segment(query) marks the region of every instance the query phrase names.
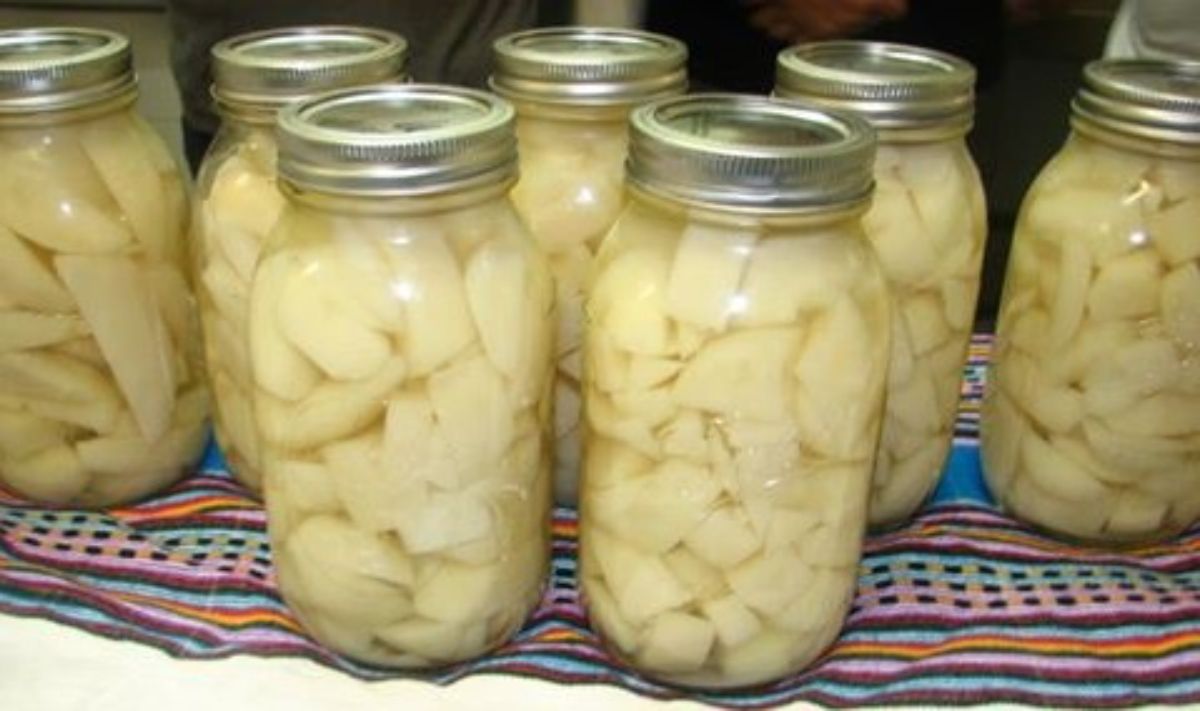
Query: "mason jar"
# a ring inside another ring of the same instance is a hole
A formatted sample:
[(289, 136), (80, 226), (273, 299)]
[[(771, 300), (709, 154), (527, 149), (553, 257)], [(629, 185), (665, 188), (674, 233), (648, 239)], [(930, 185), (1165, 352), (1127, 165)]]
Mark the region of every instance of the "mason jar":
[(1031, 185), (1020, 211), (1009, 262), (982, 421), (982, 450), (987, 486), (1009, 513), (1056, 535), (1102, 543), (1139, 542), (1172, 537), (1200, 519), (1200, 65), (1125, 60), (1092, 62), (1084, 69), (1083, 84), (1072, 105), (1071, 132), (1062, 148)]
[(192, 293), (187, 279), (184, 241), (188, 212), (181, 174), (160, 138), (133, 110), (137, 92), (128, 39), (113, 32), (83, 28), (0, 30), (0, 481), (26, 497), (44, 503), (98, 508), (135, 500), (167, 487), (196, 463), (204, 444), (208, 406), (202, 379)]
[(494, 44), (496, 65), (491, 87), (516, 106), (521, 176), (512, 193), (513, 204), (549, 260), (556, 283), (559, 319), (557, 340), (555, 492), (558, 504), (575, 505), (577, 498), (581, 428), (582, 302), (595, 253), (624, 204), (623, 170), (627, 147), (627, 124), (630, 111), (641, 102), (681, 93), (686, 89), (686, 48), (678, 41), (662, 35), (626, 29), (569, 27), (528, 30), (503, 37)]
[(427, 85), (392, 85), (343, 90), (291, 106), (280, 117), (278, 175), (288, 201), (260, 260), (251, 289), (249, 327), (257, 428), (262, 448), (268, 527), (282, 597), (317, 641), (358, 660), (391, 667), (412, 668), (447, 664), (480, 655), (511, 637), (539, 599), (548, 563), (552, 415), (553, 283), (547, 267), (506, 197), (517, 172), (512, 108), (505, 101), (479, 91)]
[(213, 95), (222, 117), (221, 126), (201, 166), (196, 187), (194, 271), (205, 341), (206, 368), (213, 397), (214, 433), (235, 478), (254, 493), (261, 491), (261, 468), (251, 405), (251, 377), (246, 340), (249, 288), (261, 245), (280, 215), (285, 200), (275, 184), (277, 146), (273, 130), (277, 111), (287, 104), (321, 92), (350, 86), (403, 80), (408, 46), (403, 38), (382, 30), (334, 26), (313, 26), (266, 30), (225, 39), (212, 47)]
[(631, 120), (629, 203), (598, 253), (595, 280), (586, 304), (584, 391), (585, 431), (580, 523), (582, 588), (592, 622), (614, 653), (651, 677), (686, 686), (723, 687), (762, 683), (795, 672), (816, 658), (838, 634), (855, 589), (873, 460), (882, 414), (890, 329), (887, 287), (860, 225), (870, 197), (874, 140), (868, 124), (853, 115), (792, 102), (736, 95), (697, 95), (653, 102), (634, 111)]
[(986, 237), (986, 207), (980, 176), (964, 140), (973, 122), (974, 69), (962, 59), (923, 48), (875, 42), (835, 41), (794, 46), (778, 55), (776, 94), (857, 112), (875, 126), (879, 141), (874, 170), (876, 187), (872, 204), (864, 218), (865, 230), (887, 277), (895, 308), (884, 424), (872, 482), (870, 521), (874, 528), (888, 528), (906, 523), (934, 490), (953, 440), (964, 363), (972, 332)]

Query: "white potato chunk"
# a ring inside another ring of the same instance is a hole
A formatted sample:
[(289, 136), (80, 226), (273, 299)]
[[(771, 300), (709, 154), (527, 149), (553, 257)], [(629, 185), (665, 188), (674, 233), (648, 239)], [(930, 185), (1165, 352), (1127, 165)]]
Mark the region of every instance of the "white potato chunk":
[(214, 222), (213, 233), (240, 274), (247, 278), (252, 274), (257, 255), (257, 246), (273, 229), (285, 205), (285, 201), (275, 184), (274, 176), (258, 166), (240, 151), (228, 157), (218, 168), (205, 206)]
[(701, 604), (704, 615), (712, 622), (717, 637), (723, 647), (735, 647), (746, 642), (761, 632), (763, 628), (761, 620), (732, 594), (718, 599), (707, 600)]
[(403, 479), (418, 477), (429, 480), (440, 470), (429, 458), (434, 454), (435, 422), (432, 407), (425, 393), (414, 389), (395, 393), (390, 399), (386, 408), (382, 447), (382, 467), (389, 475)]
[(658, 358), (647, 356), (632, 356), (629, 361), (627, 387), (634, 390), (645, 388), (652, 388), (663, 385), (679, 374), (685, 365), (682, 361), (675, 359)]
[(623, 618), (615, 600), (605, 584), (601, 580), (589, 579), (584, 584), (584, 593), (587, 610), (593, 626), (597, 630), (622, 653), (631, 654), (639, 644), (640, 631)]
[(591, 437), (587, 442), (585, 449), (585, 466), (583, 472), (589, 491), (598, 491), (635, 482), (652, 468), (654, 462), (633, 449), (615, 441), (602, 437)]
[(64, 444), (43, 449), (22, 458), (0, 460), (0, 472), (5, 482), (21, 493), (36, 500), (59, 504), (76, 502), (91, 480), (91, 473), (70, 446)]
[(83, 426), (98, 432), (107, 432), (112, 430), (121, 411), (120, 397), (108, 379), (95, 369), (70, 357), (48, 353), (13, 353), (0, 353), (0, 394), (21, 398), (30, 411), (43, 417)]
[(951, 328), (944, 318), (942, 308), (937, 297), (931, 294), (918, 294), (909, 296), (900, 300), (900, 315), (908, 329), (914, 353), (920, 355), (934, 350), (946, 342), (952, 335)]
[(704, 464), (708, 462), (709, 448), (705, 433), (705, 425), (703, 415), (693, 410), (683, 410), (671, 421), (660, 428), (657, 435), (662, 439), (663, 452), (668, 455), (683, 458), (693, 462)]
[[(870, 507), (872, 525), (877, 526), (898, 523), (918, 509), (928, 497), (939, 480), (951, 442), (944, 436), (925, 440), (917, 451), (907, 457), (891, 463), (883, 483), (873, 489)], [(878, 485), (881, 481), (877, 467), (875, 481)]]
[(1119, 431), (1107, 425), (1102, 420), (1089, 418), (1082, 424), (1087, 443), (1098, 459), (1110, 465), (1096, 473), (1111, 471), (1117, 478), (1109, 480), (1117, 485), (1137, 482), (1148, 483), (1158, 474), (1185, 469), (1196, 459), (1196, 447), (1185, 440), (1153, 436), (1141, 436)]
[(598, 391), (593, 391), (588, 394), (585, 409), (585, 415), (590, 426), (595, 432), (628, 445), (645, 456), (656, 459), (661, 456), (661, 445), (652, 432), (649, 424), (639, 418), (630, 418), (623, 415), (609, 397)]
[[(1172, 336), (1181, 345), (1195, 351), (1200, 349), (1200, 268), (1194, 263), (1180, 265), (1163, 279), (1161, 287), (1161, 309), (1163, 322)], [(1200, 238), (1193, 241), (1200, 242)]]
[(1057, 275), (1053, 299), (1050, 310), (1049, 346), (1053, 348), (1061, 347), (1070, 341), (1077, 331), (1084, 317), (1092, 271), (1092, 257), (1080, 240), (1066, 239), (1061, 245), (1061, 268)]
[(686, 226), (674, 257), (666, 292), (665, 303), (668, 315), (682, 322), (717, 331), (723, 330), (730, 319), (742, 310), (738, 302), (740, 288), (758, 233), (753, 228), (739, 229), (726, 226), (715, 226), (694, 220)]
[(534, 402), (541, 390), (550, 333), (543, 320), (552, 307), (550, 284), (538, 271), (536, 263), (514, 245), (494, 240), (476, 249), (466, 269), (465, 279), (468, 301), (485, 351), (495, 368), (513, 383), (513, 389), (522, 402)]
[(1130, 254), (1111, 260), (1100, 269), (1090, 288), (1087, 300), (1089, 318), (1100, 321), (1141, 317), (1152, 313), (1158, 309), (1161, 274), (1160, 264), (1153, 251), (1146, 250)]
[(137, 265), (129, 258), (75, 255), (55, 258), (56, 269), (79, 305), (80, 310), (95, 336), (145, 439), (153, 442), (170, 428), (172, 411), (175, 405), (174, 348), (146, 281)]
[(63, 187), (51, 183), (51, 177), (37, 172), (25, 175), (6, 166), (6, 171), (0, 175), (0, 222), (18, 235), (47, 249), (68, 254), (99, 254), (115, 252), (129, 246), (132, 240), (131, 232), (112, 214), (81, 196), (69, 194)]
[(892, 284), (919, 284), (933, 274), (938, 260), (934, 241), (926, 238), (912, 193), (893, 173), (876, 171), (877, 182), (871, 207), (863, 219), (863, 225), (885, 273)]
[[(185, 468), (195, 462), (201, 454), (206, 433), (202, 418), (194, 415), (186, 419), (182, 418), (180, 424), (150, 445), (137, 436), (114, 435), (81, 440), (76, 447), (79, 457), (88, 470), (108, 475), (111, 480), (130, 478), (127, 495), (115, 498), (122, 499), (144, 495), (162, 483), (171, 481), (183, 473)], [(207, 407), (202, 398), (193, 397), (193, 407)], [(109, 491), (115, 491), (119, 485), (114, 483)]]
[(714, 480), (707, 469), (679, 460), (667, 460), (647, 473), (621, 485), (598, 491), (587, 501), (588, 516), (617, 533), (622, 539), (648, 551), (661, 554), (674, 547), (702, 521), (721, 492), (719, 483)]
[[(150, 291), (165, 323), (178, 348), (196, 336), (196, 319), (192, 291), (180, 268), (164, 262), (142, 264)], [(244, 321), (245, 310), (240, 315)]]
[(391, 344), (387, 336), (371, 328), (355, 317), (348, 302), (347, 294), (327, 267), (319, 261), (313, 261), (309, 268), (292, 274), (283, 286), (278, 309), (281, 331), (299, 350), (330, 377), (345, 380), (361, 379), (376, 373), (392, 355)]
[(0, 352), (37, 348), (56, 344), (88, 335), (89, 330), (85, 323), (77, 317), (62, 315), (44, 314), (35, 312), (18, 310), (0, 310)]
[(0, 294), (22, 306), (44, 312), (62, 312), (75, 310), (74, 301), (52, 272), (26, 243), (0, 223)]
[(297, 401), (311, 393), (321, 379), (320, 372), (283, 334), (278, 312), (283, 296), (283, 289), (289, 278), (289, 274), (295, 267), (291, 258), (283, 254), (263, 261), (257, 269), (250, 299), (250, 325), (248, 339), (255, 384), (271, 396), (288, 401)]
[(700, 600), (706, 600), (726, 595), (729, 589), (721, 570), (708, 564), (685, 547), (681, 546), (674, 549), (663, 556), (663, 561), (672, 574), (686, 589), (691, 595)]
[(707, 619), (683, 612), (670, 611), (654, 618), (647, 629), (645, 638), (637, 657), (640, 664), (658, 673), (672, 674), (696, 671), (703, 666), (715, 639), (715, 628)]
[(392, 287), (405, 305), (408, 329), (404, 340), (405, 354), (415, 378), (428, 374), (441, 367), (468, 347), (477, 338), (460, 269), (454, 254), (441, 237), (435, 234), (415, 234), (403, 243), (395, 239), (387, 250), (393, 271)]
[(1090, 414), (1109, 416), (1125, 411), (1141, 398), (1175, 387), (1181, 376), (1181, 364), (1173, 343), (1165, 339), (1145, 339), (1125, 342), (1097, 359), (1083, 376), (1084, 406)]
[(880, 370), (886, 357), (875, 344), (881, 339), (873, 338), (859, 308), (849, 298), (844, 298), (814, 321), (793, 370), (800, 381), (801, 390), (796, 396), (796, 421), (802, 432), (806, 446), (830, 455), (845, 458), (854, 458), (873, 448), (875, 444), (869, 421), (878, 410), (882, 388), (868, 374)]
[(365, 531), (376, 533), (388, 531), (394, 527), (398, 501), (406, 492), (408, 482), (403, 473), (384, 469), (379, 438), (372, 433), (358, 438), (331, 443), (322, 449), (321, 454), (326, 470), (332, 478), (337, 494), (354, 525)]
[(694, 596), (674, 576), (659, 555), (648, 554), (611, 536), (597, 527), (585, 533), (585, 545), (591, 548), (603, 577), (617, 602), (622, 617), (635, 626), (641, 626), (658, 614), (686, 605)]
[(419, 618), (410, 618), (379, 629), (375, 633), (381, 641), (400, 650), (434, 662), (450, 662), (461, 658), (464, 654), (469, 655), (482, 643), (483, 630), (481, 628), (473, 635), (474, 639), (465, 639), (465, 630), (457, 624)]
[(1050, 243), (1075, 244), (1089, 256), (1089, 261), (1101, 264), (1136, 249), (1137, 241), (1132, 237), (1140, 231), (1141, 211), (1137, 205), (1114, 199), (1113, 188), (1080, 185), (1033, 193), (1025, 200), (1028, 206), (1021, 217), (1025, 227), (1038, 237)]
[[(1080, 381), (1094, 365), (1107, 359), (1111, 354), (1136, 341), (1138, 337), (1134, 324), (1121, 320), (1098, 323), (1089, 323), (1078, 331), (1077, 335), (1055, 358), (1043, 359), (1042, 364), (1047, 378), (1060, 383), (1074, 383)], [(1044, 342), (1046, 331), (1037, 331), (1034, 336)], [(1027, 348), (1028, 352), (1035, 353)]]
[(409, 591), (414, 581), (413, 564), (397, 546), (383, 537), (360, 530), (339, 517), (318, 515), (309, 518), (277, 546), (280, 586), (286, 598), (295, 597), (330, 619), (335, 626), (361, 627), (373, 630), (398, 622), (411, 614), (412, 604)]
[(114, 199), (121, 208), (135, 235), (149, 254), (160, 258), (173, 256), (179, 252), (162, 180), (158, 173), (138, 131), (138, 127), (133, 117), (115, 116), (84, 125), (80, 133), (82, 146)]
[(1162, 255), (1168, 264), (1175, 266), (1200, 258), (1200, 241), (1195, 238), (1196, 225), (1200, 223), (1200, 195), (1193, 195), (1149, 217), (1147, 221), (1152, 243)]
[(9, 458), (20, 459), (38, 452), (64, 441), (70, 431), (69, 427), (58, 421), (42, 418), (27, 412), (21, 412), (0, 408), (0, 460)]
[(941, 298), (946, 322), (953, 331), (958, 332), (968, 331), (973, 325), (979, 285), (978, 280), (958, 279), (946, 279), (940, 286)]
[[(532, 122), (524, 116), (518, 125), (521, 164), (520, 169), (521, 179), (511, 192), (514, 205), (541, 246), (548, 251), (555, 252), (569, 246), (590, 242), (602, 236), (616, 219), (622, 204), (621, 162), (625, 154), (624, 141), (604, 138), (587, 129), (587, 124), (574, 123), (579, 135), (557, 137), (546, 143), (531, 137), (539, 133), (546, 133), (547, 122)], [(592, 141), (597, 143), (595, 149), (588, 150)]]
[(460, 486), (485, 478), (493, 471), (514, 438), (514, 408), (502, 377), (485, 356), (478, 356), (433, 374), (429, 379), (428, 387), (430, 402), (438, 424), (438, 430), (448, 443)]
[[(296, 460), (279, 460), (273, 463), (272, 493), (278, 492), (278, 506), (272, 506), (269, 512), (269, 525), (274, 523), (276, 511), (285, 509), (297, 516), (306, 517), (315, 514), (338, 514), (342, 507), (336, 485), (336, 475), (320, 463)], [(272, 536), (278, 540), (284, 536), (275, 532), (272, 525)]]
[(438, 565), (432, 575), (418, 586), (414, 599), (416, 611), (422, 616), (439, 621), (464, 625), (483, 618), (508, 604), (508, 592), (502, 588), (504, 562), (483, 566), (472, 566), (446, 562)]
[[(1055, 446), (1054, 442), (1048, 442), (1030, 431), (1023, 439), (1021, 460), (1024, 471), (1034, 486), (1060, 500), (1084, 506), (1094, 501), (1108, 498), (1112, 493), (1102, 480), (1084, 466), (1074, 461)], [(1053, 526), (1054, 521), (1042, 521), (1044, 525)]]
[(677, 402), (672, 388), (668, 386), (654, 388), (618, 391), (611, 394), (612, 403), (623, 417), (638, 419), (651, 429), (655, 428), (673, 418), (678, 410)]
[(727, 572), (728, 582), (739, 599), (750, 608), (767, 616), (778, 614), (811, 583), (811, 568), (792, 552), (772, 554), (761, 554), (753, 557)]
[[(237, 474), (240, 480), (256, 489), (261, 489), (260, 458), (259, 444), (251, 402), (245, 391), (234, 383), (224, 372), (218, 372), (211, 379), (212, 392), (219, 420), (218, 436), (226, 441), (221, 443), (242, 459)], [(226, 452), (227, 458), (231, 452)]]
[(345, 383), (332, 381), (319, 384), (305, 399), (292, 403), (278, 400), (261, 392), (255, 401), (255, 413), (259, 432), (268, 443), (283, 449), (302, 450), (336, 440), (364, 429), (384, 413), (390, 395), (405, 379), (407, 371), (404, 361), (393, 357), (376, 375), (364, 380)]
[(455, 548), (482, 541), (495, 534), (492, 514), (482, 497), (466, 492), (432, 492), (425, 496), (418, 496), (416, 491), (410, 489), (402, 496), (394, 499), (396, 506), (392, 518), (407, 550), (414, 555), (426, 554)]
[(1113, 505), (1114, 497), (1108, 494), (1085, 503), (1063, 500), (1047, 492), (1028, 480), (1019, 480), (1000, 496), (1005, 506), (1018, 514), (1021, 518), (1047, 530), (1084, 539), (1094, 539), (1101, 535)]
[(914, 366), (913, 375), (905, 385), (888, 389), (886, 407), (887, 420), (897, 422), (909, 431), (926, 434), (935, 434), (942, 428), (948, 414), (942, 412), (938, 400), (935, 380), (923, 361), (918, 361), (918, 365)]
[(1020, 463), (1023, 439), (1029, 426), (1028, 421), (1004, 392), (997, 390), (989, 393), (983, 404), (984, 411), (981, 428), (981, 454), (984, 465), (984, 472), (989, 489), (997, 496), (1012, 484)]
[(793, 362), (801, 336), (798, 328), (764, 328), (738, 330), (710, 341), (686, 365), (674, 385), (675, 398), (681, 405), (719, 414), (728, 418), (750, 418), (764, 420), (777, 420), (785, 417), (788, 410), (788, 365)]
[[(630, 353), (653, 356), (666, 356), (671, 350), (671, 323), (666, 314), (666, 291), (672, 263), (670, 244), (663, 239), (639, 242), (617, 256), (600, 269), (585, 308), (597, 325), (596, 332), (604, 332), (615, 347)], [(589, 357), (596, 357), (592, 343), (595, 336), (589, 332), (588, 339)], [(596, 379), (606, 378), (604, 368), (597, 368)]]
[(760, 241), (751, 251), (743, 286), (738, 296), (738, 307), (733, 316), (733, 323), (750, 326), (777, 326), (793, 324), (802, 312), (826, 307), (843, 291), (854, 277), (856, 264), (855, 254), (846, 247), (844, 235), (815, 234), (799, 236), (787, 235)]
[(1200, 397), (1179, 395), (1172, 393), (1161, 393), (1141, 400), (1128, 408), (1106, 417), (1107, 423), (1116, 431), (1136, 436), (1163, 437), (1170, 437), (1200, 433)]
[(997, 381), (1001, 388), (1011, 396), (1013, 401), (1045, 428), (1053, 432), (1063, 433), (1071, 431), (1078, 423), (1084, 414), (1084, 397), (1074, 388), (1058, 387), (1049, 382), (1039, 369), (1039, 362), (1018, 352), (1008, 354), (998, 372)]

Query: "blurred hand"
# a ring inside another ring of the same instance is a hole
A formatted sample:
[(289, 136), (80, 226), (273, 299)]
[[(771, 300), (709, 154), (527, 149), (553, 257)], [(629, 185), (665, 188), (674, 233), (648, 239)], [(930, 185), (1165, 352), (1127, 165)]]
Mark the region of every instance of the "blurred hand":
[(750, 12), (749, 19), (751, 24), (777, 40), (790, 43), (844, 37), (871, 26), (883, 20), (899, 18), (908, 12), (908, 0), (745, 0)]

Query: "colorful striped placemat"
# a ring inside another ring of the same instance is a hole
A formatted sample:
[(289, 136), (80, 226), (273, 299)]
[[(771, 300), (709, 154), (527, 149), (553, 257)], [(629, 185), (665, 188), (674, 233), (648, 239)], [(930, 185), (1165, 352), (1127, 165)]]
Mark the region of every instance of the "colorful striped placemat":
[[(1167, 544), (1116, 553), (1054, 542), (1004, 517), (981, 497), (975, 435), (988, 341), (980, 337), (973, 347), (955, 450), (936, 502), (910, 526), (870, 540), (861, 568), (858, 595), (841, 637), (822, 660), (805, 672), (771, 686), (748, 691), (690, 694), (649, 682), (612, 660), (589, 630), (576, 592), (576, 518), (570, 509), (555, 512), (553, 572), (543, 602), (514, 641), (484, 659), (416, 677), (443, 685), (473, 674), (512, 674), (560, 683), (614, 684), (654, 698), (690, 698), (735, 708), (760, 708), (800, 699), (834, 706), (1014, 702), (1054, 706), (1112, 707), (1143, 703), (1200, 703), (1200, 531)], [(99, 513), (41, 509), (0, 492), (0, 613), (56, 620), (109, 638), (134, 640), (186, 658), (214, 658), (242, 654), (307, 657), (367, 680), (402, 676), (355, 663), (325, 651), (306, 637), (276, 595), (262, 512), (212, 459), (200, 472), (162, 496), (137, 505)]]

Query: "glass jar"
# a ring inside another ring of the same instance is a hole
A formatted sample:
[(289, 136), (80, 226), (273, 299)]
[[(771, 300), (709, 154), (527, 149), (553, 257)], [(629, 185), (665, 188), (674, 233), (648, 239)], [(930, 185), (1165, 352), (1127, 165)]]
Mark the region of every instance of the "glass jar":
[(51, 504), (99, 507), (132, 501), (162, 489), (179, 479), (198, 459), (205, 441), (208, 395), (202, 384), (192, 293), (185, 275), (184, 237), (189, 210), (180, 172), (160, 138), (133, 110), (137, 92), (128, 39), (114, 33), (95, 29), (50, 28), (0, 31), (0, 480), (27, 498)]
[(549, 260), (555, 278), (559, 318), (557, 343), (555, 491), (558, 504), (576, 504), (580, 453), (582, 303), (596, 250), (624, 204), (623, 170), (627, 147), (628, 113), (641, 102), (681, 93), (686, 89), (686, 47), (670, 37), (632, 30), (603, 28), (547, 28), (513, 33), (495, 43), (496, 71), (491, 81), (493, 89), (516, 106), (521, 175), (511, 194), (515, 207)]
[(482, 654), (512, 636), (538, 600), (548, 565), (552, 412), (553, 285), (549, 270), (506, 198), (517, 168), (511, 106), (492, 95), (451, 87), (391, 85), (345, 90), (287, 108), (280, 115), (279, 177), (289, 201), (261, 257), (251, 290), (249, 327), (257, 428), (262, 447), (268, 526), (281, 594), (306, 628), (322, 643), (357, 660), (409, 669), (446, 664)]
[(874, 138), (861, 118), (796, 103), (732, 95), (698, 95), (658, 101), (635, 110), (631, 120), (630, 201), (598, 254), (595, 279), (587, 303), (584, 384), (585, 430), (581, 509), (581, 584), (592, 622), (615, 653), (649, 676), (687, 686), (724, 687), (762, 683), (792, 673), (815, 659), (838, 634), (856, 586), (871, 471), (882, 413), (890, 325), (886, 285), (859, 223), (870, 196)]
[(875, 42), (837, 41), (801, 45), (782, 51), (778, 57), (776, 95), (854, 111), (865, 117), (878, 132), (879, 142), (874, 171), (876, 187), (871, 207), (864, 218), (864, 228), (888, 279), (895, 307), (885, 416), (872, 485), (870, 523), (875, 528), (903, 525), (922, 505), (934, 490), (953, 440), (964, 363), (972, 332), (987, 230), (986, 207), (980, 176), (964, 141), (973, 119), (974, 69), (958, 58), (923, 48)]
[(261, 246), (281, 213), (285, 199), (275, 185), (276, 142), (273, 129), (277, 111), (289, 103), (327, 90), (403, 79), (407, 49), (404, 38), (379, 30), (349, 27), (295, 27), (251, 33), (220, 41), (212, 48), (213, 93), (224, 120), (202, 164), (197, 181), (193, 257), (201, 319), (205, 335), (206, 368), (213, 396), (215, 433), (231, 473), (252, 492), (261, 491), (261, 470), (251, 404), (251, 378), (246, 341), (247, 303), (251, 280)]
[(1063, 148), (1040, 173), (1023, 201), (1013, 241), (982, 419), (982, 452), (987, 485), (1008, 512), (1054, 534), (1101, 543), (1145, 541), (1173, 536), (1200, 519), (1200, 65), (1133, 61), (1101, 61), (1086, 66), (1083, 86), (1072, 105), (1072, 131)]

